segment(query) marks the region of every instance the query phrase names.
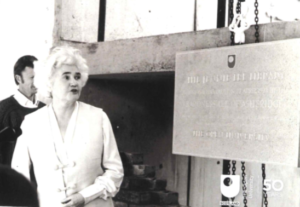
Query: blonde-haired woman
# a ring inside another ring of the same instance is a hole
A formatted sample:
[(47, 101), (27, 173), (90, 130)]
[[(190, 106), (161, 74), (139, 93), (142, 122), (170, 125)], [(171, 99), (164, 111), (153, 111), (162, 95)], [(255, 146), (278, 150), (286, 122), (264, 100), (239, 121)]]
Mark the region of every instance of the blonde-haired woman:
[(51, 50), (46, 66), (49, 68), (48, 87), (53, 101), (48, 106), (26, 117), (22, 126), (23, 134), (18, 140), (12, 162), (12, 167), (29, 178), (29, 166), (33, 164), (38, 187), (39, 198), (41, 207), (48, 206), (85, 206), (90, 207), (95, 206), (108, 207), (113, 206), (111, 198), (117, 193), (121, 184), (123, 177), (123, 169), (113, 132), (109, 119), (103, 110), (81, 102), (78, 102), (81, 92), (88, 78), (88, 68), (85, 61), (80, 54), (78, 50), (68, 47), (57, 47)]

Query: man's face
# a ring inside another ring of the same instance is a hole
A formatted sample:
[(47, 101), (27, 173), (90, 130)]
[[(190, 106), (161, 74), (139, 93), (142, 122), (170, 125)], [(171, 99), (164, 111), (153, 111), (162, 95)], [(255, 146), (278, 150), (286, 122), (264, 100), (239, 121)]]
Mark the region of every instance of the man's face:
[(32, 67), (26, 67), (24, 71), (22, 71), (22, 75), (21, 79), (22, 79), (20, 83), (19, 81), (19, 86), (27, 95), (31, 96), (37, 93), (37, 89), (34, 85), (34, 79), (35, 73)]

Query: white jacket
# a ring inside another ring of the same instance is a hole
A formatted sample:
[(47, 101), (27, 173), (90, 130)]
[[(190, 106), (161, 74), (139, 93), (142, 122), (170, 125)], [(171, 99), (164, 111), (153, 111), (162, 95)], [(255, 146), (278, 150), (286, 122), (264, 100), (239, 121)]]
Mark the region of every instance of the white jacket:
[(77, 105), (70, 120), (64, 141), (62, 140), (56, 119), (51, 105), (43, 108), (34, 113), (28, 115), (22, 125), (23, 134), (18, 139), (12, 161), (12, 167), (24, 175), (29, 179), (29, 165), (33, 164), (38, 187), (39, 198), (41, 207), (51, 206), (52, 207), (61, 206), (61, 200), (73, 194), (78, 193), (82, 194), (85, 199), (86, 207), (100, 206), (103, 207), (109, 207), (113, 206), (111, 198), (117, 193), (121, 184), (123, 177), (123, 169), (122, 164), (110, 122), (107, 116), (103, 110), (81, 102), (77, 102)]

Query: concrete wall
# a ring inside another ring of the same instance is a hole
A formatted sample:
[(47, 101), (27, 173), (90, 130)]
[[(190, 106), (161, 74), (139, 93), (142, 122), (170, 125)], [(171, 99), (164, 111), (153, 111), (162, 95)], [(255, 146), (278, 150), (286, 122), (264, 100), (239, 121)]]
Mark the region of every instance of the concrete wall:
[(83, 0), (63, 0), (61, 3), (61, 18), (62, 16), (61, 29), (62, 30), (61, 37), (64, 39), (83, 42), (97, 42), (98, 38), (98, 26), (100, 6), (100, 0), (91, 0), (87, 1)]
[(140, 37), (158, 35), (193, 31), (194, 19), (194, 0), (142, 0), (114, 0), (112, 1), (107, 1), (106, 14), (105, 40), (108, 41), (119, 39), (135, 38)]

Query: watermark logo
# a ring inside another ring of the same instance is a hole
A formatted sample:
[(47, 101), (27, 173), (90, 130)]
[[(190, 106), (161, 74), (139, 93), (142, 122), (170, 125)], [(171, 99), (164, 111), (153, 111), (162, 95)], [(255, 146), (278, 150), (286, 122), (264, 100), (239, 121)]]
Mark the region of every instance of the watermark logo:
[[(282, 190), (286, 187), (281, 179), (265, 179), (262, 186), (261, 180), (260, 176), (249, 175), (245, 175), (244, 180), (246, 181), (242, 184), (247, 188), (242, 192), (247, 194), (248, 201), (252, 199), (256, 199), (258, 194), (256, 191), (262, 193), (261, 190), (265, 192), (269, 198), (274, 197), (278, 198), (283, 197)], [(219, 201), (220, 206), (232, 206), (236, 207), (243, 203), (238, 200), (244, 198), (237, 197), (239, 193), (242, 189), (240, 177), (239, 175), (221, 175), (221, 179), (220, 186), (222, 195), (228, 198), (228, 200)]]
[(282, 196), (280, 192), (283, 190), (284, 186), (283, 182), (282, 181), (277, 179), (278, 180), (273, 180), (267, 179), (263, 181), (265, 182), (264, 183), (263, 190), (267, 192), (269, 198), (270, 197), (280, 197)]
[(234, 55), (229, 55), (228, 58), (228, 66), (229, 68), (233, 68), (235, 65), (236, 60), (236, 56)]
[(266, 179), (265, 181), (264, 179), (264, 186), (263, 190), (268, 191), (273, 190), (277, 192), (282, 190), (284, 186), (283, 182), (280, 180), (270, 180)]
[(221, 183), (220, 189), (221, 187), (221, 192), (225, 197), (229, 198), (233, 198), (237, 196), (240, 190), (240, 176), (238, 175), (221, 175)]

